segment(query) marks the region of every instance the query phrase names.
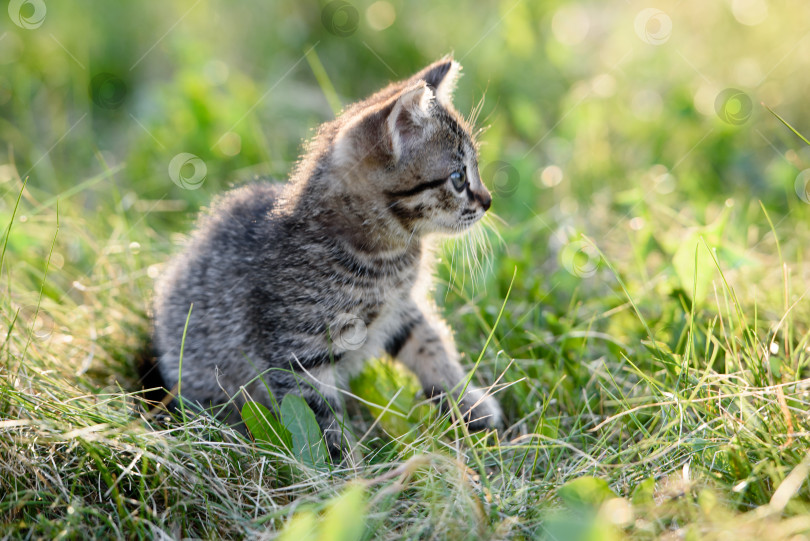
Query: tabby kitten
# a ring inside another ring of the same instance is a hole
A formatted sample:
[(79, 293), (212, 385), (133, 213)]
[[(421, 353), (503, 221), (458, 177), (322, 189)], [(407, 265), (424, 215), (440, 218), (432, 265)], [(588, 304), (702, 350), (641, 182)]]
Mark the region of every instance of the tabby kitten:
[[(205, 407), (223, 404), (229, 421), (239, 422), (238, 410), (249, 399), (273, 408), (289, 392), (300, 394), (314, 410), (332, 456), (340, 456), (342, 443), (340, 390), (346, 377), (364, 361), (386, 352), (415, 372), (428, 396), (440, 401), (444, 393), (453, 392), (471, 430), (497, 426), (502, 413), (495, 399), (469, 384), (461, 397), (465, 376), (450, 331), (428, 298), (432, 269), (427, 237), (434, 233), (460, 233), (477, 222), (489, 208), (492, 198), (479, 177), (476, 148), (469, 127), (450, 102), (461, 65), (447, 57), (347, 108), (338, 118), (321, 126), (296, 167), (290, 182), (284, 186), (262, 183), (238, 188), (221, 197), (201, 220), (185, 251), (172, 260), (156, 287), (155, 335), (160, 373), (170, 388), (181, 380), (180, 395)], [(184, 328), (193, 303), (183, 346)]]

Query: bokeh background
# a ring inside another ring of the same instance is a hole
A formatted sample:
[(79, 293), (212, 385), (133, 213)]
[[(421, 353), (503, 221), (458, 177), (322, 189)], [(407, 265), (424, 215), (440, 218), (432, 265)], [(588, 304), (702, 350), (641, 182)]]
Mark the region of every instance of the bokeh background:
[[(165, 2), (163, 5), (86, 2), (74, 8), (44, 2), (9, 2), (9, 12), (18, 4), (18, 20), (3, 16), (0, 61), (2, 64), (2, 138), (20, 173), (31, 175), (29, 189), (49, 196), (116, 168), (115, 183), (129, 200), (182, 200), (193, 207), (207, 201), (228, 184), (256, 174), (284, 178), (314, 126), (393, 79), (404, 78), (423, 65), (450, 52), (465, 66), (456, 102), (463, 113), (483, 101), (479, 124), (490, 127), (483, 136), (482, 165), (505, 161), (515, 178), (514, 197), (500, 197), (495, 210), (511, 223), (560, 208), (559, 215), (588, 215), (587, 209), (608, 202), (626, 204), (644, 194), (674, 206), (681, 202), (698, 210), (734, 197), (763, 200), (770, 207), (786, 212), (796, 201), (793, 180), (807, 164), (798, 142), (761, 104), (771, 107), (799, 127), (809, 122), (801, 74), (806, 73), (810, 44), (805, 34), (807, 6), (802, 2), (486, 2), (458, 7), (451, 3)], [(171, 184), (166, 169), (174, 156), (184, 151), (199, 156), (206, 163), (208, 176), (199, 191), (186, 192)], [(70, 203), (86, 198), (101, 211), (111, 182), (102, 181)], [(165, 203), (144, 220), (172, 220)], [(513, 192), (511, 179), (503, 180), (502, 191)], [(725, 89), (738, 89), (717, 103)]]
[[(19, 316), (35, 339), (6, 340), (6, 351), (33, 351), (43, 372), (61, 374), (81, 391), (133, 389), (137, 382), (132, 359), (148, 332), (153, 278), (190, 228), (198, 210), (224, 189), (260, 176), (284, 181), (312, 131), (347, 105), (451, 52), (464, 68), (454, 101), (463, 115), (478, 110), (482, 176), (494, 194), (487, 248), (473, 258), (464, 239), (446, 244), (436, 294), (451, 318), (467, 362), (475, 361), (491, 333), (492, 343), (481, 359), (481, 383), (502, 373), (511, 386), (499, 395), (509, 420), (505, 439), (536, 432), (565, 444), (514, 469), (536, 497), (597, 466), (618, 493), (653, 472), (659, 478), (683, 467), (685, 460), (728, 489), (720, 498), (738, 510), (768, 502), (773, 490), (804, 454), (799, 448), (760, 454), (752, 449), (784, 445), (787, 432), (800, 432), (804, 417), (782, 425), (783, 404), (771, 395), (763, 398), (767, 413), (743, 445), (734, 427), (743, 405), (685, 414), (674, 406), (625, 418), (637, 424), (606, 436), (591, 431), (604, 417), (646, 402), (666, 401), (681, 390), (692, 398), (721, 391), (706, 384), (705, 374), (746, 387), (801, 381), (807, 374), (806, 330), (810, 311), (803, 296), (808, 278), (810, 147), (776, 115), (806, 136), (810, 133), (807, 74), (810, 70), (810, 4), (803, 0), (559, 1), (510, 0), (463, 3), (419, 0), (250, 1), (198, 0), (143, 2), (11, 0), (0, 22), (0, 223), (15, 222), (3, 240), (1, 339)], [(758, 358), (751, 339), (769, 341), (770, 357)], [(807, 406), (797, 394), (783, 406), (799, 415)], [(689, 438), (675, 427), (679, 414), (688, 416)]]

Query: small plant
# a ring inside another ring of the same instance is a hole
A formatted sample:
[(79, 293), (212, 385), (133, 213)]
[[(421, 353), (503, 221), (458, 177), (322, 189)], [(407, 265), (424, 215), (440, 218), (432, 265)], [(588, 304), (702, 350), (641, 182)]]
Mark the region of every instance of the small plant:
[(322, 433), (318, 425), (313, 412), (304, 399), (297, 395), (289, 394), (282, 400), (279, 419), (267, 408), (256, 402), (247, 402), (242, 410), (242, 416), (245, 423), (257, 444), (286, 453), (307, 466), (319, 469), (325, 469), (327, 461), (327, 453)]

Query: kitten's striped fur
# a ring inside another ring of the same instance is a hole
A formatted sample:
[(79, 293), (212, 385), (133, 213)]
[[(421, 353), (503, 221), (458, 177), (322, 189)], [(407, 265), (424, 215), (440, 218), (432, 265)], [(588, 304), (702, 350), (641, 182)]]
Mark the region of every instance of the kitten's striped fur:
[[(450, 102), (460, 66), (448, 57), (346, 109), (335, 121), (324, 124), (308, 145), (288, 185), (254, 184), (224, 194), (201, 220), (185, 251), (173, 259), (156, 287), (155, 334), (160, 372), (169, 387), (178, 383), (181, 342), (189, 308), (193, 302), (182, 358), (182, 396), (205, 406), (223, 404), (233, 397), (229, 416), (234, 422), (246, 396), (273, 408), (265, 384), (279, 403), (288, 391), (302, 395), (314, 411), (333, 455), (341, 452), (339, 388), (351, 367), (386, 351), (415, 372), (430, 398), (452, 390), (459, 392), (464, 375), (450, 331), (427, 298), (432, 270), (426, 235), (461, 232), (483, 217), (492, 199), (480, 179), (476, 150), (467, 125)], [(472, 429), (494, 426), (501, 421), (497, 401), (470, 385), (459, 403)], [(466, 172), (466, 184), (453, 184), (452, 173)]]

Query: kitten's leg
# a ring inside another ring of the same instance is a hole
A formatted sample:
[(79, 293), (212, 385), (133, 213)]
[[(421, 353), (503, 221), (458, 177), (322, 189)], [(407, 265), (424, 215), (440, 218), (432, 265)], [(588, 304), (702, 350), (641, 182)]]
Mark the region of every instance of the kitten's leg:
[(457, 360), (459, 356), (449, 329), (439, 316), (427, 308), (421, 308), (411, 301), (401, 312), (401, 328), (389, 338), (386, 347), (387, 352), (402, 362), (417, 375), (427, 396), (439, 400), (444, 393), (454, 391), (461, 412), (470, 429), (477, 430), (500, 426), (502, 413), (496, 400), (471, 384), (467, 385), (466, 393), (462, 397), (458, 396), (462, 389), (465, 372)]

